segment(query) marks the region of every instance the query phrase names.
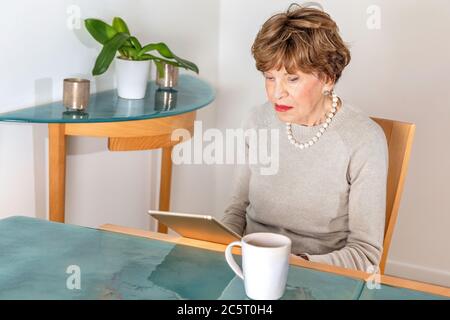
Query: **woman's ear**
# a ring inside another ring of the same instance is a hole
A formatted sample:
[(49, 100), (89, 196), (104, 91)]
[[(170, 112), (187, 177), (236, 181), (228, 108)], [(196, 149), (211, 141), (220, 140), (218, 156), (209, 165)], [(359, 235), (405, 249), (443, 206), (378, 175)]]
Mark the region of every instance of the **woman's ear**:
[(329, 76), (323, 73), (322, 73), (318, 75), (318, 79), (319, 79), (322, 85), (322, 92), (323, 94), (326, 92), (330, 92), (334, 89), (335, 83), (334, 79), (333, 79)]
[(335, 83), (334, 79), (330, 79), (329, 77), (326, 77), (323, 84), (322, 93), (326, 92), (330, 92), (334, 90), (335, 84)]

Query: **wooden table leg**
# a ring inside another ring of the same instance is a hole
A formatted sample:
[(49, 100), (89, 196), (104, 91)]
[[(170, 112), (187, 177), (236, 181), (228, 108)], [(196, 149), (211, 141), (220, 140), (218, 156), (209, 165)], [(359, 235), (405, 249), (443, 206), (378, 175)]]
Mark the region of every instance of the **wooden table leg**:
[(65, 184), (66, 162), (66, 147), (65, 124), (49, 124), (49, 220), (52, 221), (64, 223), (65, 219)]
[[(170, 196), (171, 186), (172, 164), (171, 155), (173, 146), (169, 146), (171, 147), (166, 147), (162, 148), (161, 173), (159, 205), (159, 211), (169, 211), (170, 207)], [(168, 228), (164, 224), (158, 223), (158, 232), (163, 233), (168, 233)]]

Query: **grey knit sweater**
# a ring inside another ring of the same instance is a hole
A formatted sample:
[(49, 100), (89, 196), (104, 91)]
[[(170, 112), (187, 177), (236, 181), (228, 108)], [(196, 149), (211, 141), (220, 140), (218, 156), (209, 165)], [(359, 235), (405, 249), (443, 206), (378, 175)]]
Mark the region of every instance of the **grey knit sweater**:
[[(264, 165), (250, 164), (238, 166), (230, 203), (226, 209), (222, 222), (241, 235), (257, 232), (273, 232), (287, 235), (292, 241), (292, 254), (306, 254), (311, 261), (366, 271), (369, 266), (377, 266), (380, 261), (383, 242), (386, 204), (386, 190), (388, 163), (388, 149), (383, 129), (359, 109), (344, 102), (329, 127), (319, 141), (310, 148), (301, 150), (290, 144), (286, 136), (285, 123), (278, 119), (275, 111), (269, 102), (253, 108), (243, 123), (244, 129), (279, 129), (279, 164), (278, 173), (271, 175), (263, 175), (260, 170)], [(293, 124), (292, 129), (295, 139), (302, 142), (310, 140), (319, 130), (320, 125), (310, 127)], [(246, 139), (247, 153), (251, 141)]]

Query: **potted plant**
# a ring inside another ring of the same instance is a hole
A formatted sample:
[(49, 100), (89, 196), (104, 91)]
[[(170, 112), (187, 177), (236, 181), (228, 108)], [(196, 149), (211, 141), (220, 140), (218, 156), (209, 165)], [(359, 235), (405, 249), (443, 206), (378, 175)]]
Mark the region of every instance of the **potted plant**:
[[(85, 19), (85, 27), (94, 39), (104, 46), (96, 60), (92, 73), (95, 77), (107, 71), (110, 65), (118, 53), (120, 54), (116, 59), (116, 70), (118, 95), (123, 98), (132, 99), (140, 99), (144, 98), (151, 67), (151, 59), (155, 62), (159, 77), (164, 77), (165, 63), (178, 68), (179, 67), (199, 73), (198, 67), (193, 63), (179, 57), (172, 52), (165, 43), (161, 42), (157, 43), (151, 43), (143, 46), (136, 37), (132, 36), (127, 25), (124, 20), (119, 17), (115, 17), (111, 26), (100, 19)], [(156, 56), (150, 53), (156, 50), (160, 56)]]

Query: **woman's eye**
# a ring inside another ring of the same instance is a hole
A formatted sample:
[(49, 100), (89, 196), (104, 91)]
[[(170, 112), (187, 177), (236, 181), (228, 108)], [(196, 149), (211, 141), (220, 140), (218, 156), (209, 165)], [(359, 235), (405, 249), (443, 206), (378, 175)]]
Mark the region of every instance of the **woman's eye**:
[(266, 75), (265, 79), (266, 77), (266, 81), (267, 80), (271, 81), (275, 79), (272, 77), (267, 77)]
[(299, 81), (297, 80), (299, 79), (297, 76), (296, 78), (292, 78), (288, 79), (288, 81), (293, 82)]

